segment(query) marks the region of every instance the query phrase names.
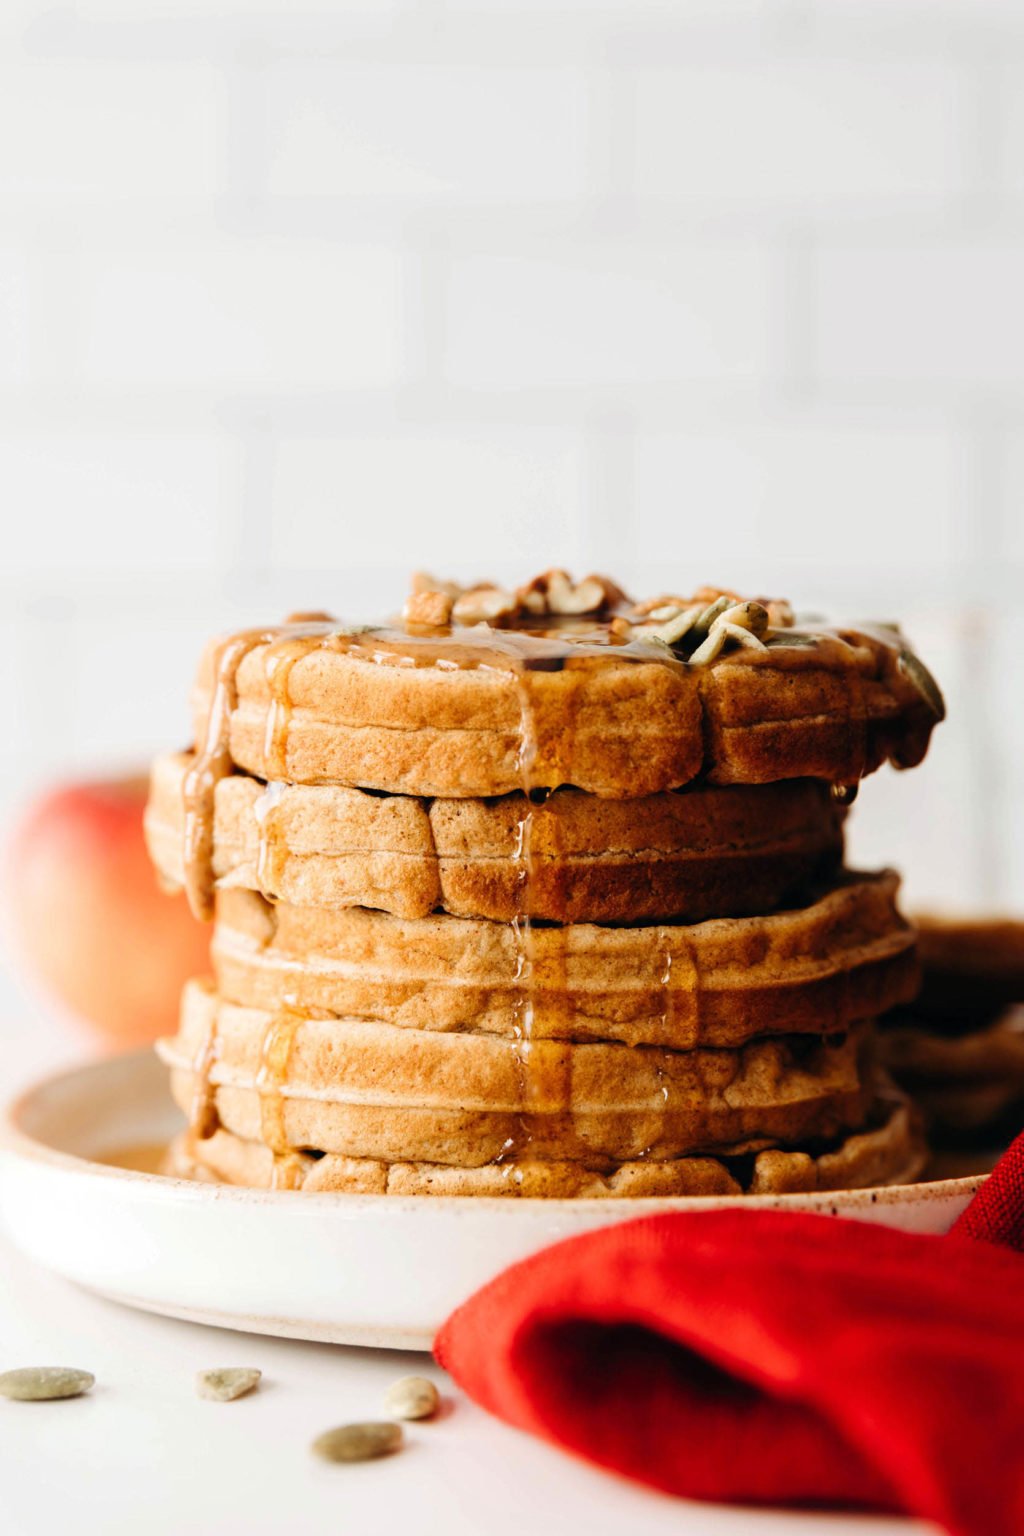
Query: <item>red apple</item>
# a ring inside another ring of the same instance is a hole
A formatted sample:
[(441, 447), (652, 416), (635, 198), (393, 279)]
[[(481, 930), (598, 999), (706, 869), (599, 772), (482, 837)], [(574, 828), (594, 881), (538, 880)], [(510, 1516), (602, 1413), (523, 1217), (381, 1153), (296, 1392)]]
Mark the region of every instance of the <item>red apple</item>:
[(141, 778), (73, 783), (46, 794), (30, 807), (14, 839), (7, 895), (17, 942), (31, 971), (71, 1012), (94, 1027), (113, 1046), (138, 1045), (175, 1030), (180, 990), (187, 977), (209, 971), (209, 930), (192, 917), (183, 894), (167, 895), (159, 886), (144, 844), (142, 819), (147, 793), (146, 779)]

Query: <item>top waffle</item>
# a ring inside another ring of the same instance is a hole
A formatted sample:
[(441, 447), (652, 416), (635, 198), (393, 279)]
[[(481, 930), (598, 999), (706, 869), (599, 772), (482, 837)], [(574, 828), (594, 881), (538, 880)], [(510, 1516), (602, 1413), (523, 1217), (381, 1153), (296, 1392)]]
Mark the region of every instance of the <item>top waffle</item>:
[(888, 759), (904, 767), (920, 762), (943, 704), (936, 685), (893, 627), (796, 628), (786, 604), (749, 602), (713, 590), (634, 605), (610, 582), (591, 577), (574, 588), (563, 572), (550, 572), (512, 595), (487, 586), (466, 591), (421, 581), (399, 626), (351, 630), (322, 615), (228, 637), (210, 646), (202, 661), (194, 697), (198, 751), (186, 785), (188, 887), (196, 909), (210, 911), (213, 788), (235, 766), (264, 780), (337, 785), (431, 797), (483, 797), (570, 785), (603, 797), (628, 799), (674, 789), (702, 775), (715, 784), (756, 784), (807, 776), (850, 785)]

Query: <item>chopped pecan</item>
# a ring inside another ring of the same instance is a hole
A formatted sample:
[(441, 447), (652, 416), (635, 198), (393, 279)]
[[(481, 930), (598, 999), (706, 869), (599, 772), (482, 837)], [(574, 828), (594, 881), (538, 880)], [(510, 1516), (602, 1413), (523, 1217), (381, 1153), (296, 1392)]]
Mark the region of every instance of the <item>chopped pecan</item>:
[(481, 622), (498, 624), (515, 616), (519, 608), (516, 598), (512, 593), (494, 586), (483, 586), (461, 593), (454, 601), (452, 613), (457, 623), (470, 624)]
[(621, 590), (607, 578), (595, 575), (590, 575), (574, 585), (566, 571), (559, 569), (552, 569), (541, 574), (520, 590), (517, 595), (522, 606), (534, 614), (549, 613), (562, 616), (578, 616), (598, 612), (625, 600)]
[(441, 590), (420, 589), (407, 598), (403, 608), (403, 619), (408, 624), (432, 627), (442, 627), (450, 624), (453, 608), (453, 598), (448, 592)]
[[(445, 594), (454, 600), (459, 596), (463, 589), (457, 584), (441, 580), (421, 571), (413, 572), (411, 580), (411, 592), (413, 596), (426, 592), (437, 592)], [(477, 583), (478, 587), (485, 583)]]

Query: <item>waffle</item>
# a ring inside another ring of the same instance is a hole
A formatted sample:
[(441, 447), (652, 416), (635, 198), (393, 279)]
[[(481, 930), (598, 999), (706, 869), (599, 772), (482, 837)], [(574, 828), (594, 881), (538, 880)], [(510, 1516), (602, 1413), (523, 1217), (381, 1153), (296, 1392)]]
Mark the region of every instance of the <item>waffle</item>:
[(534, 1039), (604, 1040), (685, 1050), (698, 1046), (732, 1046), (772, 1032), (817, 1034), (837, 1030), (912, 996), (917, 984), (914, 934), (895, 908), (898, 878), (890, 873), (843, 877), (807, 906), (760, 917), (709, 920), (703, 924), (608, 927), (584, 924), (523, 928), (437, 914), (411, 922), (376, 911), (271, 905), (249, 891), (220, 891), (212, 952), (220, 992), (233, 1001), (269, 1010), (287, 1006), (344, 1016), (364, 1017), (425, 1031), (472, 1030), (513, 1037), (524, 1030), (524, 967), (529, 966), (529, 1024)]
[(425, 796), (492, 796), (522, 789), (524, 781), (523, 722), (528, 722), (529, 785), (550, 790), (566, 783), (609, 798), (634, 798), (681, 786), (702, 773), (715, 783), (760, 783), (808, 776), (852, 784), (888, 759), (909, 767), (924, 756), (937, 713), (899, 663), (907, 650), (892, 630), (776, 631), (763, 648), (724, 653), (705, 667), (687, 667), (664, 645), (643, 637), (616, 645), (610, 623), (597, 617), (573, 626), (495, 629), (457, 625), (440, 632), (381, 628), (345, 633), (334, 621), (255, 632), (239, 660), (237, 637), (211, 645), (201, 663), (193, 701), (197, 740), (205, 741), (228, 675), (233, 697), (226, 722), (228, 751), (234, 764), (259, 778), (311, 784), (329, 782)]
[(830, 1149), (811, 1152), (773, 1148), (742, 1158), (691, 1156), (667, 1160), (639, 1160), (595, 1170), (577, 1162), (544, 1162), (529, 1157), (476, 1168), (458, 1168), (436, 1163), (393, 1163), (328, 1154), (293, 1153), (282, 1159), (261, 1141), (246, 1141), (221, 1129), (205, 1140), (183, 1132), (171, 1146), (165, 1170), (173, 1175), (259, 1188), (300, 1188), (306, 1191), (372, 1195), (573, 1198), (627, 1198), (753, 1194), (763, 1195), (858, 1188), (908, 1182), (919, 1175), (926, 1156), (918, 1122), (906, 1102), (891, 1094), (874, 1104), (869, 1128), (839, 1138)]
[(915, 1005), (915, 1014), (941, 1032), (958, 1033), (990, 1023), (1005, 1007), (1024, 1002), (1024, 921), (1002, 918), (980, 918), (964, 919), (920, 916), (917, 920), (923, 965), (921, 993)]
[(882, 1036), (884, 1056), (895, 1077), (911, 1091), (931, 1124), (940, 1134), (971, 1135), (1002, 1129), (1005, 1121), (1016, 1112), (1015, 1123), (1007, 1127), (1012, 1136), (1021, 1128), (1021, 1111), (1024, 1106), (1024, 1008), (1018, 1006), (1005, 1011), (996, 1021), (976, 1031), (952, 1037), (931, 1033), (927, 1028), (906, 1024), (886, 1030)]
[(885, 1020), (879, 1047), (892, 1072), (920, 1104), (938, 1141), (988, 1141), (992, 1144), (1016, 1135), (1024, 1119), (1024, 923), (1011, 920), (922, 918), (919, 925), (923, 980), (920, 996)]
[[(637, 922), (668, 917), (688, 921), (773, 910), (806, 880), (839, 864), (844, 812), (820, 781), (805, 779), (754, 787), (701, 786), (624, 801), (606, 800), (564, 787), (536, 805), (519, 792), (495, 799), (434, 799), (374, 794), (347, 786), (273, 784), (233, 773), (215, 786), (212, 871), (220, 887), (255, 889), (271, 900), (321, 907), (366, 906), (415, 920), (436, 910), (506, 922), (521, 916), (566, 922)], [(183, 787), (196, 759), (189, 753), (157, 758), (145, 826), (152, 858), (167, 885), (185, 885)], [(529, 836), (529, 879), (522, 851)]]
[(526, 1141), (539, 1159), (669, 1157), (716, 1148), (747, 1151), (808, 1136), (828, 1136), (859, 1125), (867, 1105), (861, 1068), (867, 1031), (861, 1026), (833, 1039), (757, 1041), (736, 1051), (637, 1049), (609, 1043), (512, 1042), (477, 1033), (414, 1032), (371, 1021), (270, 1013), (226, 1003), (211, 989), (195, 982), (186, 988), (178, 1037), (157, 1046), (171, 1070), (172, 1091), (178, 1104), (193, 1114), (198, 1097), (209, 1091), (218, 1122), (241, 1138), (391, 1161), (405, 1158), (479, 1167)]

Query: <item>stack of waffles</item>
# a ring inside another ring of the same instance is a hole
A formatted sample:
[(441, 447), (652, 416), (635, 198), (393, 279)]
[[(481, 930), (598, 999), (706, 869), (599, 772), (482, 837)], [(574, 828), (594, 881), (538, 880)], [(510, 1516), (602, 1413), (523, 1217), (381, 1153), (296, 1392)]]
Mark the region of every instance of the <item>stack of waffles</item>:
[(196, 749), (157, 761), (146, 820), (150, 850), (163, 880), (186, 889), (198, 917), (214, 919), (213, 976), (187, 985), (178, 1034), (158, 1046), (189, 1123), (168, 1154), (171, 1171), (235, 1184), (385, 1194), (612, 1196), (766, 1193), (900, 1183), (918, 1174), (925, 1155), (915, 1115), (879, 1067), (874, 1020), (916, 991), (915, 934), (896, 909), (897, 877), (843, 869), (843, 819), (860, 779), (887, 759), (904, 768), (920, 762), (943, 704), (933, 680), (893, 627), (798, 627), (787, 604), (708, 589), (634, 604), (611, 581), (550, 571), (514, 593), (486, 584), (467, 589), (419, 578), (398, 622), (354, 629), (318, 613), (218, 640), (202, 659), (195, 692)]

